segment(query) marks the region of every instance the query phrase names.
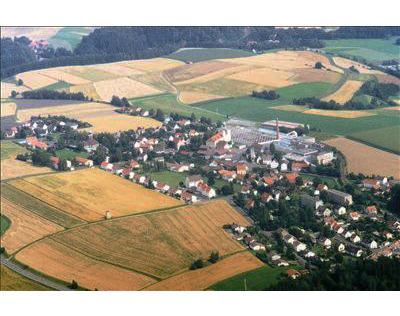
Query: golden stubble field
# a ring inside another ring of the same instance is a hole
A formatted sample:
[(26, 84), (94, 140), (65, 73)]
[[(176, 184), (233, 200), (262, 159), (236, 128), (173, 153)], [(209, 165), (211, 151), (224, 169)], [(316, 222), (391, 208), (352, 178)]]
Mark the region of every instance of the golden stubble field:
[(64, 229), (64, 228), (56, 224), (38, 216), (26, 210), (25, 209), (10, 202), (5, 199), (1, 198), (1, 213), (11, 220), (11, 225), (9, 228), (1, 238), (1, 244), (9, 254), (12, 254), (22, 247), (48, 235), (55, 233)]
[(17, 260), (26, 264), (34, 269), (52, 277), (68, 282), (76, 280), (79, 285), (91, 290), (111, 290), (116, 291), (127, 290), (137, 290), (157, 281), (142, 274), (117, 267), (91, 258), (73, 250), (66, 246), (57, 242), (50, 238), (46, 238), (24, 249), (15, 256)]
[(252, 270), (264, 265), (260, 260), (247, 251), (245, 252), (238, 253), (209, 266), (201, 269), (185, 272), (149, 286), (143, 289), (147, 291), (201, 291), (220, 281), (241, 273)]
[(183, 205), (180, 201), (133, 183), (127, 180), (96, 168), (92, 168), (66, 173), (57, 173), (46, 175), (21, 179), (8, 182), (13, 186), (29, 194), (38, 198), (42, 201), (84, 220), (93, 221), (100, 220), (104, 218), (106, 211), (111, 211), (112, 216), (116, 217), (130, 214), (134, 214), (157, 209)]
[(53, 237), (53, 239), (89, 256), (96, 259), (146, 273), (161, 278), (165, 278), (188, 269), (191, 263), (200, 257), (207, 259), (213, 250), (219, 251), (221, 256), (245, 249), (222, 229), (223, 224), (240, 223), (247, 226), (248, 222), (227, 203), (220, 199), (215, 201), (163, 211), (105, 221), (70, 230)]
[(0, 102), (1, 109), (0, 107), (1, 118), (2, 117), (11, 115), (15, 115), (17, 106), (16, 105), (14, 102)]
[(346, 157), (348, 165), (348, 172), (361, 173), (367, 175), (376, 175), (393, 176), (398, 179), (400, 179), (400, 156), (380, 150), (345, 138), (335, 138), (324, 142), (335, 147), (343, 153)]
[(22, 276), (14, 272), (10, 269), (2, 265), (0, 267), (0, 280), (1, 278), (0, 287), (0, 291), (49, 291), (50, 289), (41, 285)]
[(361, 81), (347, 80), (344, 85), (338, 90), (332, 94), (325, 97), (320, 100), (324, 101), (328, 101), (327, 102), (331, 100), (335, 101), (341, 104), (343, 104), (350, 100), (353, 96), (356, 91), (362, 86), (363, 82)]
[(334, 57), (333, 59), (335, 64), (339, 66), (344, 68), (348, 68), (352, 66), (354, 66), (360, 73), (365, 74), (374, 74), (376, 75), (383, 74), (383, 73), (379, 71), (373, 70), (368, 69), (368, 67), (362, 64), (356, 62), (349, 59), (344, 58), (340, 57)]

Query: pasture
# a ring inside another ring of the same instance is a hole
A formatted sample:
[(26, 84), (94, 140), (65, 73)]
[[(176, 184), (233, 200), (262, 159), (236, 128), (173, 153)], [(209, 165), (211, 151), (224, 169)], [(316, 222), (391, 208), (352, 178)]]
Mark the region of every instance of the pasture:
[(69, 50), (73, 50), (78, 44), (83, 36), (88, 35), (93, 29), (93, 27), (80, 27), (71, 26), (67, 27), (59, 28), (55, 34), (49, 38), (49, 43), (55, 48), (61, 47), (65, 48)]
[(385, 60), (398, 59), (399, 53), (399, 47), (394, 44), (397, 37), (393, 37), (388, 40), (386, 39), (351, 39), (329, 40), (325, 40), (324, 42), (326, 46), (321, 51), (335, 53), (358, 57), (364, 58), (369, 61), (381, 61)]
[(234, 49), (207, 48), (184, 48), (186, 49), (181, 49), (167, 56), (169, 58), (178, 60), (186, 62), (197, 62), (215, 59), (233, 58), (254, 56), (254, 53), (242, 50)]
[(260, 291), (264, 290), (279, 280), (281, 274), (287, 271), (290, 267), (271, 267), (267, 265), (264, 265), (253, 270), (244, 272), (226, 279), (217, 283), (208, 288), (215, 291), (245, 291), (245, 283), (246, 281), (247, 290), (252, 291)]
[(41, 217), (50, 221), (63, 227), (70, 228), (87, 222), (70, 215), (59, 209), (55, 208), (44, 202), (10, 185), (3, 183), (1, 186), (1, 197), (4, 198), (11, 203)]
[[(135, 184), (119, 177), (96, 168), (64, 173), (57, 173), (41, 176), (27, 178), (8, 182), (14, 187), (30, 195), (38, 197), (42, 201), (56, 208), (60, 209), (81, 219), (89, 221), (95, 221), (104, 219), (106, 211), (111, 211), (113, 217), (144, 212), (151, 210), (176, 206), (181, 205), (182, 202)], [(134, 196), (140, 196), (140, 199), (135, 199)]]
[[(165, 278), (188, 269), (192, 262), (200, 257), (207, 259), (212, 250), (219, 251), (220, 255), (227, 255), (244, 249), (241, 245), (232, 239), (221, 226), (235, 222), (247, 226), (248, 222), (224, 200), (216, 200), (211, 202), (133, 216), (109, 220), (64, 232), (51, 238), (93, 258), (147, 274), (159, 278)], [(152, 203), (160, 203), (154, 197)]]
[(386, 152), (363, 144), (349, 139), (341, 138), (336, 138), (324, 142), (335, 147), (339, 150), (346, 156), (348, 172), (361, 173), (368, 175), (373, 175), (392, 176), (400, 180), (400, 171), (399, 167), (400, 159), (398, 155)]
[(49, 291), (52, 290), (40, 284), (30, 280), (14, 272), (10, 269), (2, 265), (0, 267), (0, 280), (1, 278), (0, 287), (0, 291)]
[(80, 286), (92, 290), (98, 289), (99, 290), (137, 290), (156, 281), (155, 280), (142, 274), (137, 273), (108, 264), (91, 258), (49, 238), (47, 238), (33, 244), (19, 252), (16, 256), (17, 260), (44, 274), (64, 281), (68, 283), (75, 279)]
[(7, 140), (1, 140), (0, 145), (1, 150), (0, 152), (1, 160), (5, 160), (11, 158), (15, 158), (18, 154), (22, 154), (28, 151), (23, 147), (11, 141)]
[(79, 152), (66, 148), (65, 148), (61, 150), (58, 150), (55, 152), (57, 157), (61, 159), (66, 159), (71, 160), (77, 157), (81, 157), (86, 158), (90, 155), (85, 151)]
[(1, 246), (6, 248), (7, 253), (12, 254), (19, 250), (20, 248), (46, 236), (57, 232), (63, 230), (63, 227), (51, 222), (32, 213), (2, 198), (1, 201), (1, 214), (7, 217), (12, 222), (10, 227), (1, 238)]
[(246, 251), (235, 254), (216, 263), (201, 269), (185, 272), (149, 286), (143, 290), (150, 291), (199, 291), (207, 289), (211, 285), (221, 280), (232, 277), (243, 272), (257, 268), (262, 269), (264, 264), (249, 252)]

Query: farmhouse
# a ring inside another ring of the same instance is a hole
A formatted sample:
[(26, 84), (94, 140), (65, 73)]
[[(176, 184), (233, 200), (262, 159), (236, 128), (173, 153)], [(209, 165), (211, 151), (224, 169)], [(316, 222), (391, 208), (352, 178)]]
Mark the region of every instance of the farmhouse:
[(44, 142), (40, 141), (35, 137), (27, 137), (26, 140), (27, 145), (31, 147), (33, 148), (31, 149), (35, 149), (37, 148), (42, 149), (46, 149), (48, 148), (48, 144)]
[(190, 176), (186, 178), (185, 182), (185, 186), (189, 188), (194, 187), (198, 188), (196, 187), (200, 184), (198, 183), (203, 183), (203, 179), (202, 179), (201, 175), (193, 175), (195, 176)]
[(210, 187), (206, 184), (202, 182), (199, 182), (197, 186), (197, 190), (204, 196), (209, 197), (207, 198), (212, 198), (216, 196), (216, 193), (214, 189)]
[(379, 189), (380, 185), (380, 181), (375, 179), (364, 179), (362, 182), (363, 187), (370, 189), (372, 188), (377, 189)]
[(75, 161), (79, 164), (77, 165), (81, 165), (89, 167), (93, 167), (93, 160), (87, 159), (88, 158), (79, 157), (75, 157)]

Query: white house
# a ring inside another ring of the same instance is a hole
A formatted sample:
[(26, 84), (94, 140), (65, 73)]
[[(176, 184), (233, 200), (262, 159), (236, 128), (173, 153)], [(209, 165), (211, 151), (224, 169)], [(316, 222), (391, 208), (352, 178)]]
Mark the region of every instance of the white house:
[(340, 252), (344, 252), (345, 250), (345, 245), (342, 243), (340, 243), (338, 247), (338, 251)]
[(315, 257), (315, 253), (311, 251), (305, 251), (307, 252), (303, 255), (307, 258)]
[(251, 243), (250, 242), (249, 246), (252, 250), (257, 251), (264, 250), (266, 249), (265, 246), (259, 243), (255, 242)]
[(300, 242), (296, 240), (293, 242), (293, 246), (296, 252), (298, 252), (306, 250), (306, 246), (305, 244)]
[(282, 163), (280, 166), (280, 171), (282, 172), (286, 172), (288, 170), (288, 166), (287, 163)]
[(332, 244), (331, 240), (325, 237), (322, 237), (319, 241), (319, 243), (328, 249), (330, 248)]
[(185, 186), (189, 188), (192, 187), (196, 187), (200, 184), (198, 183), (203, 183), (203, 179), (202, 178), (200, 175), (193, 175), (195, 176), (190, 176), (186, 178), (185, 182)]
[(346, 213), (346, 208), (344, 206), (340, 206), (336, 208), (335, 211), (337, 215), (345, 215)]
[(243, 233), (246, 229), (246, 227), (236, 224), (233, 224), (232, 226), (232, 230), (239, 233)]
[(377, 242), (373, 240), (373, 242), (372, 240), (369, 244), (369, 248), (372, 249), (377, 249), (378, 247), (378, 246)]
[(350, 239), (353, 243), (357, 243), (361, 241), (361, 239), (358, 235), (354, 234), (350, 237)]

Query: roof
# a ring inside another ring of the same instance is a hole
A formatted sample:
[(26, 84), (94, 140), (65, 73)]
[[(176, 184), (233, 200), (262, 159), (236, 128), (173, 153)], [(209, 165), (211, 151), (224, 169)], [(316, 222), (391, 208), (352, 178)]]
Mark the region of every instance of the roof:
[(363, 182), (364, 184), (377, 185), (379, 184), (379, 180), (373, 179), (364, 179)]
[(75, 157), (75, 160), (79, 163), (83, 163), (90, 162), (91, 160), (86, 158), (80, 157), (76, 156), (78, 157)]
[(246, 171), (248, 170), (248, 166), (244, 164), (239, 164), (236, 166), (238, 172), (239, 171)]
[(232, 177), (236, 176), (236, 173), (232, 171), (223, 170), (219, 170), (218, 172), (221, 176)]
[(295, 181), (298, 176), (298, 174), (294, 172), (290, 173), (289, 173), (285, 175), (289, 182), (291, 183), (295, 183)]
[(289, 269), (288, 271), (287, 269), (287, 273), (289, 276), (300, 275), (300, 271), (299, 273), (298, 271), (293, 269)]
[(95, 146), (100, 144), (95, 140), (96, 139), (91, 138), (88, 139), (88, 140), (84, 142), (84, 146)]
[(207, 142), (216, 142), (221, 139), (223, 138), (223, 136), (222, 132), (220, 132), (216, 134), (208, 139)]

